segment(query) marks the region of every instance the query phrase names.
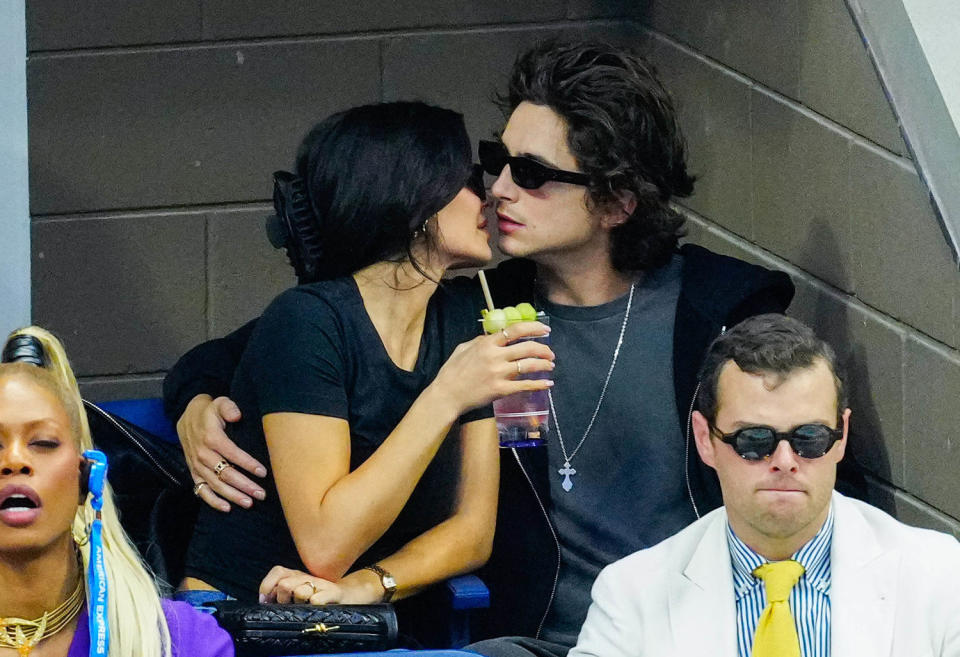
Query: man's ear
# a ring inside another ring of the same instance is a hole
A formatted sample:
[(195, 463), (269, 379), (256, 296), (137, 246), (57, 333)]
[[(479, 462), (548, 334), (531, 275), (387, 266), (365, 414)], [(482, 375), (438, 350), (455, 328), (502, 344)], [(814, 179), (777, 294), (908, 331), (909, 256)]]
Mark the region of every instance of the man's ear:
[(848, 439), (850, 423), (850, 419), (852, 412), (850, 408), (846, 408), (841, 415), (841, 420), (843, 432), (843, 437), (834, 448), (836, 463), (843, 459), (848, 442)]
[(626, 190), (619, 190), (615, 192), (617, 199), (612, 205), (610, 211), (604, 216), (603, 221), (604, 227), (611, 229), (626, 222), (636, 209), (637, 205), (636, 195), (632, 191)]
[(702, 461), (710, 467), (716, 468), (714, 444), (711, 438), (709, 424), (704, 415), (699, 411), (693, 411), (691, 418), (692, 428), (695, 439), (696, 447)]

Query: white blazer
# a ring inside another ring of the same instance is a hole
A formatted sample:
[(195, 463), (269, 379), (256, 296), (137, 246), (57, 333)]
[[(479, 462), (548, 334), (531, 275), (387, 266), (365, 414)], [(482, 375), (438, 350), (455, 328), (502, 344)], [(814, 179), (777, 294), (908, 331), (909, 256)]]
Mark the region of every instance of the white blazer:
[[(831, 657), (960, 657), (960, 543), (950, 535), (906, 526), (878, 509), (834, 492), (835, 520), (831, 554)], [(592, 589), (593, 601), (571, 657), (737, 657), (735, 598), (726, 533), (727, 516), (721, 507), (656, 546), (635, 553), (604, 568)]]

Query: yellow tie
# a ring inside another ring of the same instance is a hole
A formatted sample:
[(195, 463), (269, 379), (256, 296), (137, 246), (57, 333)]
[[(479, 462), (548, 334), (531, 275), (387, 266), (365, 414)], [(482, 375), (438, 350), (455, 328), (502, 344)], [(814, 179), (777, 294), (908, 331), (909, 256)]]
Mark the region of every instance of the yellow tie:
[(764, 563), (753, 571), (754, 576), (764, 581), (766, 593), (767, 603), (760, 617), (755, 634), (752, 653), (753, 657), (801, 657), (799, 639), (788, 601), (791, 590), (806, 570), (801, 564), (793, 560)]

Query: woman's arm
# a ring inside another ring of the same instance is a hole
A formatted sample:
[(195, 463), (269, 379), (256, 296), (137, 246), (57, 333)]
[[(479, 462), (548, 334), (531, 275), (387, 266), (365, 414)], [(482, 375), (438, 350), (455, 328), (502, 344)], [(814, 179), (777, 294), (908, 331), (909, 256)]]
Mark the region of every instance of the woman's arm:
[[(359, 556), (365, 552), (394, 522), (455, 420), (467, 410), (490, 403), (494, 399), (516, 392), (542, 389), (552, 384), (548, 380), (516, 379), (519, 361), (524, 372), (553, 370), (553, 355), (547, 346), (531, 340), (505, 345), (503, 336), (481, 336), (458, 346), (429, 386), (419, 396), (396, 427), (370, 457), (351, 473), (349, 427), (345, 420), (332, 417), (288, 412), (266, 414), (262, 420), (274, 478), (287, 523), (303, 563), (312, 574), (330, 580), (339, 580)], [(534, 322), (517, 324), (510, 328), (512, 339), (543, 334), (544, 326)]]
[[(397, 552), (378, 563), (396, 579), (398, 587), (393, 599), (410, 596), (429, 585), (455, 575), (471, 571), (483, 565), (490, 555), (495, 525), (499, 479), (499, 458), (495, 422), (492, 418), (467, 423), (460, 428), (461, 466), (454, 511), (451, 517), (412, 540)], [(277, 567), (263, 581), (260, 590), (267, 600), (309, 602), (316, 604), (336, 602), (357, 604), (377, 602), (383, 598), (384, 591), (378, 575), (368, 570), (357, 570), (335, 583), (324, 577), (312, 577), (306, 573)]]
[[(410, 596), (429, 585), (456, 575), (472, 571), (485, 564), (491, 553), (495, 528), (499, 483), (499, 451), (495, 420), (491, 418), (467, 423), (461, 429), (461, 468), (455, 510), (451, 517), (412, 540), (397, 552), (379, 563), (398, 582), (394, 599)], [(352, 572), (339, 583), (345, 588), (345, 596), (357, 602), (379, 602), (384, 592), (378, 576), (369, 570)], [(363, 593), (369, 590), (370, 575), (374, 577), (372, 595)]]
[[(458, 415), (456, 407), (429, 387), (414, 403), (395, 429), (366, 461), (350, 473), (350, 436), (348, 423), (342, 419), (296, 413), (277, 413), (264, 416), (263, 424), (274, 477), (286, 520), (302, 561), (311, 573), (328, 580), (339, 580), (347, 570), (393, 523)], [(323, 436), (322, 447), (318, 446), (317, 436)]]

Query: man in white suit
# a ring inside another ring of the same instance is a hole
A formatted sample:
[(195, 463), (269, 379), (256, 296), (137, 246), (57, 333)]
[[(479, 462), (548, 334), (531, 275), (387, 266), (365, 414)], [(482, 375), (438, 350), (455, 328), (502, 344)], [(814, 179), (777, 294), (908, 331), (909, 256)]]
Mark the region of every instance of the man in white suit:
[[(781, 315), (763, 315), (747, 320), (713, 341), (703, 366), (693, 425), (699, 457), (718, 472), (725, 505), (654, 547), (633, 554), (605, 568), (594, 584), (589, 614), (570, 657), (710, 656), (895, 657), (960, 657), (960, 544), (951, 536), (904, 525), (876, 508), (833, 492), (837, 466), (846, 448), (850, 414), (833, 351), (804, 325)], [(766, 574), (775, 569), (794, 573), (778, 593)]]

